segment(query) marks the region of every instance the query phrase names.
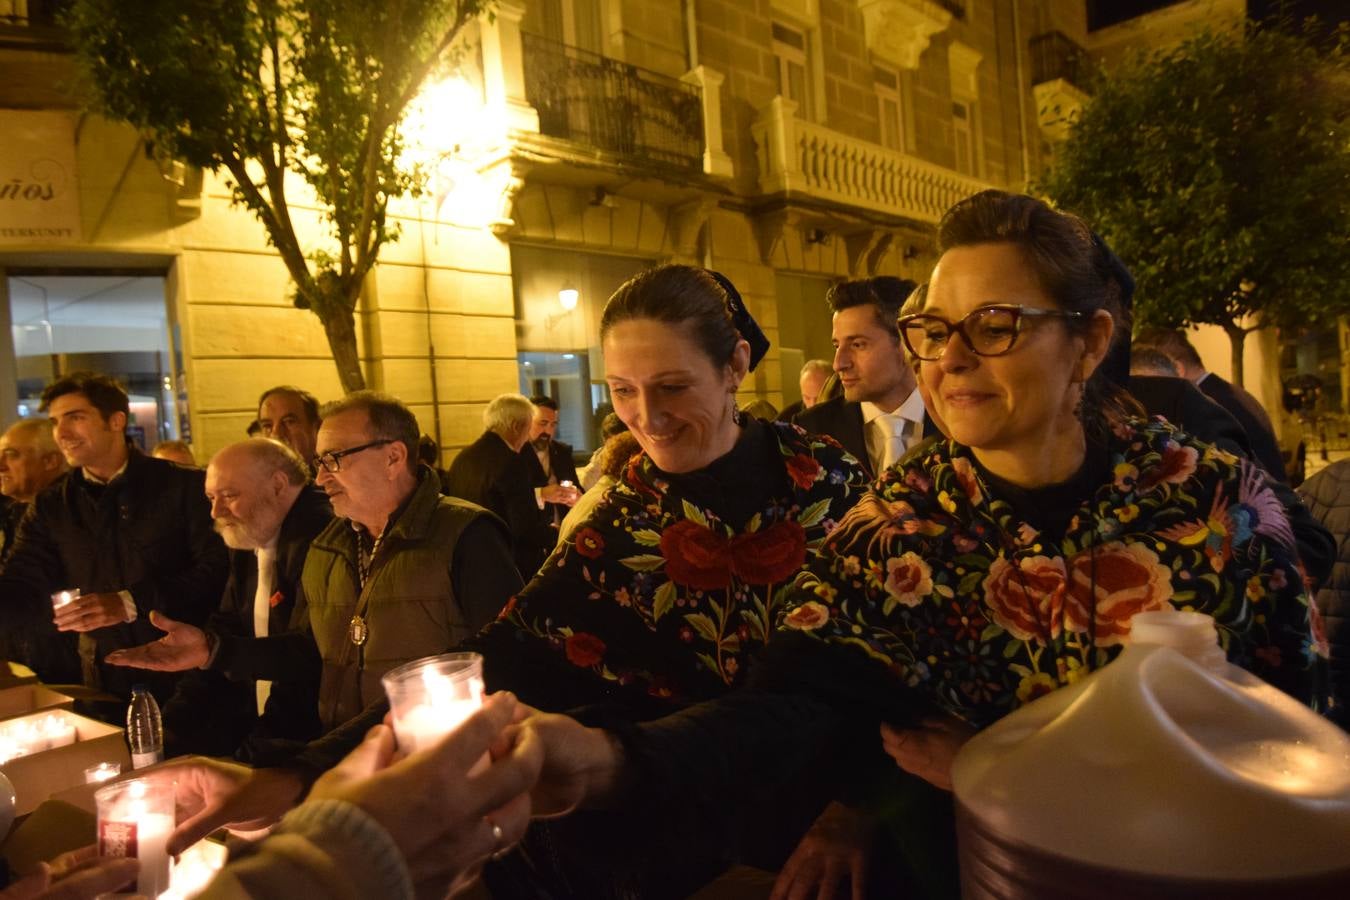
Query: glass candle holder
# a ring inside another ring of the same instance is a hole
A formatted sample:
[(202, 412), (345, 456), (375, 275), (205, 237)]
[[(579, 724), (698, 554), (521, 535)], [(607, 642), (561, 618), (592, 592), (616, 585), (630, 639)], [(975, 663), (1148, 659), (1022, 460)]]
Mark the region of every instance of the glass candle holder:
[(121, 774), (121, 764), (117, 762), (104, 762), (84, 769), (85, 784), (100, 783), (111, 780)]
[(455, 729), (481, 707), (484, 690), (481, 655), (474, 653), (454, 653), (420, 659), (385, 673), (382, 680), (391, 705), (395, 735), (400, 749), (409, 753), (424, 749)]
[(82, 596), (79, 588), (69, 588), (55, 592), (50, 595), (54, 612), (62, 608)]
[(175, 826), (175, 799), (173, 786), (153, 782), (147, 779), (134, 779), (109, 785), (96, 791), (98, 853), (104, 857), (134, 858), (140, 861), (136, 892), (154, 899), (170, 887), (170, 857), (167, 851), (167, 844)]

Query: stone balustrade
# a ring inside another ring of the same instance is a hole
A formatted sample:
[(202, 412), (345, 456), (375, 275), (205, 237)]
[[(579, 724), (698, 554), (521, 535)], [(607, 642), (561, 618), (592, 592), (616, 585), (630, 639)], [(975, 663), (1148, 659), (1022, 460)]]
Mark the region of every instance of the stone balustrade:
[(992, 185), (929, 162), (797, 118), (795, 102), (778, 95), (766, 106), (752, 128), (758, 160), (760, 189), (765, 194), (801, 195), (935, 224), (951, 204)]

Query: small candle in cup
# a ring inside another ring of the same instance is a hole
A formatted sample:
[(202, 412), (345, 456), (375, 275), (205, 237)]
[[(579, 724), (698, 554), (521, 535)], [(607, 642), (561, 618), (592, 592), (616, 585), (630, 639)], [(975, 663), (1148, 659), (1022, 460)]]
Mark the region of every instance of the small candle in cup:
[(167, 851), (167, 843), (174, 828), (174, 786), (158, 784), (147, 779), (135, 779), (108, 785), (96, 791), (98, 851), (102, 857), (136, 858), (139, 862), (138, 893), (154, 898), (168, 890), (170, 882), (170, 857)]
[(54, 611), (58, 610), (82, 596), (79, 588), (71, 588), (58, 591), (50, 595)]
[(77, 733), (74, 724), (63, 716), (55, 714), (50, 714), (41, 721), (40, 729), (51, 749), (65, 746), (75, 743), (77, 739)]
[(414, 661), (391, 671), (382, 678), (390, 701), (396, 738), (401, 749), (409, 753), (425, 748), (452, 731), (481, 707), (484, 689), (482, 675), (482, 656), (472, 653), (453, 653)]
[(84, 769), (85, 784), (100, 783), (113, 779), (121, 774), (121, 764), (116, 762), (104, 762)]

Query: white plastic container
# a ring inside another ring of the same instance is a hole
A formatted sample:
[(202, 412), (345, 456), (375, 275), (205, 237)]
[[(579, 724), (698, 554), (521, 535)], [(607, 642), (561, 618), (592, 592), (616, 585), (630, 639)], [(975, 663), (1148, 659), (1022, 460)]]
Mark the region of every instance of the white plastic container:
[(1164, 610), (1135, 617), (1131, 644), (1109, 665), (1080, 682), (1039, 699), (989, 727), (966, 745), (952, 767), (965, 900), (1056, 900), (1137, 897), (1219, 898), (1350, 897), (1350, 740), (1343, 731), (1277, 689), (1225, 661), (1209, 616)]

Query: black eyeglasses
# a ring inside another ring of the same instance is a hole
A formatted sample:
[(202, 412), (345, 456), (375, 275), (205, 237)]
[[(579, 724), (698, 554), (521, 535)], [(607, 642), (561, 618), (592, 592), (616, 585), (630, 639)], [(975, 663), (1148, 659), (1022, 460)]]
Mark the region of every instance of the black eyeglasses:
[(342, 458), (346, 457), (374, 447), (385, 445), (393, 443), (394, 439), (381, 439), (354, 447), (341, 450), (325, 452), (314, 457), (312, 461), (316, 469), (320, 468), (329, 473), (335, 473), (340, 471)]
[(1012, 350), (1021, 331), (1024, 319), (1051, 318), (1074, 319), (1081, 318), (1083, 313), (1074, 311), (1051, 310), (1007, 304), (986, 306), (973, 311), (955, 323), (936, 315), (922, 313), (902, 316), (897, 319), (897, 325), (907, 349), (920, 360), (929, 361), (938, 360), (946, 348), (953, 333), (961, 335), (967, 347), (977, 355), (986, 357), (1004, 355)]

